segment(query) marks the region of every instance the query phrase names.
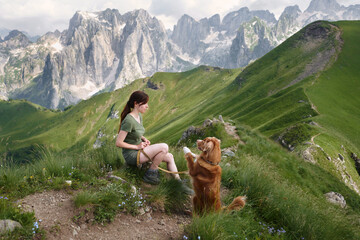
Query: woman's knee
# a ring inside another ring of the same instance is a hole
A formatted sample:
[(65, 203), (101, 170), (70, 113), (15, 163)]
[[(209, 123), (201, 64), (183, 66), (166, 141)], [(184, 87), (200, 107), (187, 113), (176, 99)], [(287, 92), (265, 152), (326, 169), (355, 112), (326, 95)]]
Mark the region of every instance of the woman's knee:
[(160, 143), (158, 147), (159, 147), (159, 151), (163, 152), (163, 153), (167, 154), (169, 149), (168, 145), (165, 143)]
[(164, 161), (170, 163), (174, 162), (174, 158), (172, 154), (171, 153), (167, 153), (165, 156)]
[(162, 145), (162, 149), (167, 153), (168, 153), (169, 149), (168, 145), (165, 143), (160, 144)]

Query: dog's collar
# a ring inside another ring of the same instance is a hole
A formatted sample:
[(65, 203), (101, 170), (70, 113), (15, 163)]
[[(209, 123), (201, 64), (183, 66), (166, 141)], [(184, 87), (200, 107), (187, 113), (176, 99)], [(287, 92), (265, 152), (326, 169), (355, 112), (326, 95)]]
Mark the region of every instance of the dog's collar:
[(201, 159), (210, 164), (210, 165), (217, 166), (219, 163), (216, 164), (206, 159), (204, 159), (201, 155)]

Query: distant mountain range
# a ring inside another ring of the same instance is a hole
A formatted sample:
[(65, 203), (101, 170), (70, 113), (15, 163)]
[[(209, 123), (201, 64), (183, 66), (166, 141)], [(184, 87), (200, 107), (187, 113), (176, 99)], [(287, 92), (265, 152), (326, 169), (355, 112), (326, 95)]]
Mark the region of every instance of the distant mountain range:
[(252, 11), (245, 7), (228, 14), (221, 20), (218, 14), (198, 21), (187, 15), (182, 16), (174, 27), (173, 31), (167, 31), (159, 20), (151, 16), (144, 10), (135, 10), (122, 15), (115, 9), (92, 13), (79, 11), (71, 18), (68, 30), (51, 32), (42, 36), (34, 43), (23, 33), (15, 30), (10, 32), (4, 39), (0, 39), (0, 98), (4, 99), (13, 98), (18, 99), (23, 98), (49, 108), (62, 108), (88, 98), (97, 93), (121, 88), (138, 78), (151, 75), (158, 71), (174, 72), (187, 70), (200, 65), (208, 65), (226, 68), (234, 68), (243, 67), (270, 51), (307, 24), (317, 20), (360, 20), (360, 5), (341, 6), (334, 0), (313, 0), (305, 11), (301, 12), (298, 6), (287, 6), (277, 21), (273, 13), (264, 10)]

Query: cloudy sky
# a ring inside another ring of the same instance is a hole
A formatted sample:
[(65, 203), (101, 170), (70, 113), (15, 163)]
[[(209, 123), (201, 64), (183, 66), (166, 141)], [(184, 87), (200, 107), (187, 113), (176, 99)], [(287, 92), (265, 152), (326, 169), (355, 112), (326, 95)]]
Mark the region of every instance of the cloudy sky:
[[(298, 5), (303, 12), (308, 7), (311, 0), (232, 0), (134, 0), (0, 0), (0, 30), (4, 28), (9, 29), (16, 29), (27, 32), (31, 35), (42, 35), (49, 31), (62, 30), (67, 29), (70, 18), (79, 10), (92, 12), (105, 10), (107, 8), (118, 9), (121, 14), (140, 8), (147, 10), (153, 16), (155, 16), (163, 22), (166, 28), (173, 29), (173, 26), (183, 14), (187, 14), (198, 20), (205, 17), (210, 17), (219, 12), (221, 19), (228, 13), (239, 9), (246, 6), (251, 10), (268, 10), (273, 13), (278, 18), (286, 6)], [(346, 6), (353, 4), (360, 4), (360, 0), (336, 0), (340, 4)]]

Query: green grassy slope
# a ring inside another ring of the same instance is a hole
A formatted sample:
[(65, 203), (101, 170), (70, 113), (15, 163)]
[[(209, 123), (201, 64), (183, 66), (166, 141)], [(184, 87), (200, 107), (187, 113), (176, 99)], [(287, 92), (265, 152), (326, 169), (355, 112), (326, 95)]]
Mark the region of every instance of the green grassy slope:
[[(272, 51), (246, 68), (229, 70), (203, 66), (183, 73), (157, 73), (150, 78), (140, 79), (121, 89), (95, 96), (63, 112), (52, 112), (25, 101), (0, 102), (0, 152), (7, 150), (20, 150), (34, 144), (43, 144), (56, 151), (67, 150), (60, 162), (53, 158), (60, 172), (65, 164), (70, 172), (73, 166), (87, 174), (88, 161), (97, 170), (100, 161), (104, 166), (110, 161), (112, 165), (121, 158), (114, 144), (120, 119), (108, 119), (111, 111), (121, 111), (131, 92), (138, 89), (145, 90), (150, 95), (149, 110), (144, 116), (146, 135), (153, 143), (164, 142), (174, 146), (190, 125), (200, 126), (205, 119), (222, 115), (226, 121), (233, 120), (238, 127), (239, 135), (246, 145), (240, 145), (234, 158), (224, 158), (222, 184), (231, 191), (223, 201), (228, 204), (235, 196), (246, 194), (249, 199), (247, 207), (238, 213), (195, 218), (187, 230), (192, 238), (231, 239), (235, 238), (268, 239), (358, 239), (360, 196), (341, 180), (344, 175), (349, 174), (355, 184), (360, 185), (360, 179), (349, 156), (352, 151), (360, 156), (360, 116), (358, 91), (360, 87), (358, 64), (360, 29), (360, 21), (349, 22), (339, 22), (335, 25), (325, 22), (314, 23), (299, 32)], [(313, 154), (317, 164), (308, 163), (268, 139), (282, 136), (287, 141), (297, 146), (295, 151), (301, 151), (310, 146), (305, 143), (316, 135), (315, 141), (323, 150), (314, 146)], [(6, 177), (0, 177), (0, 190), (6, 193), (22, 188), (23, 174), (21, 169), (4, 169)], [(95, 152), (97, 157), (80, 158), (72, 153), (92, 148), (99, 130), (106, 135), (99, 140), (108, 143), (106, 150)], [(311, 66), (318, 66), (314, 59), (332, 49), (338, 51), (325, 70), (320, 72), (310, 72)], [(346, 209), (327, 203), (323, 195), (331, 191), (340, 192), (345, 198), (348, 205)], [(45, 162), (39, 160), (35, 165), (23, 166), (25, 172), (34, 174), (34, 178), (41, 178)], [(270, 234), (259, 225), (260, 221), (277, 228), (285, 228), (287, 233), (282, 235)], [(186, 168), (181, 149), (172, 148), (180, 171)], [(334, 162), (340, 152), (345, 158), (344, 162)], [(148, 81), (157, 86), (156, 90), (148, 87)], [(336, 38), (340, 31), (343, 43)], [(336, 163), (341, 165), (341, 171), (336, 170)], [(27, 191), (34, 191), (30, 184)]]
[[(28, 159), (34, 149), (34, 146), (41, 144), (41, 142), (28, 140), (32, 138), (48, 131), (54, 127), (52, 120), (57, 114), (38, 105), (25, 101), (0, 101), (0, 152), (5, 152), (15, 158), (17, 162), (25, 162), (32, 159)], [(14, 154), (12, 150), (15, 149), (22, 149), (22, 151), (18, 151)]]
[(315, 120), (330, 132), (332, 136), (338, 138), (341, 142), (349, 144), (353, 147), (354, 151), (359, 151), (360, 141), (360, 107), (359, 109), (360, 97), (359, 93), (360, 87), (360, 48), (359, 44), (360, 34), (360, 21), (353, 22), (340, 22), (336, 23), (343, 31), (342, 37), (344, 44), (341, 52), (338, 57), (337, 61), (333, 64), (331, 68), (321, 74), (312, 86), (307, 87), (306, 92), (309, 97), (316, 107), (320, 114)]
[[(2, 130), (0, 132), (0, 137), (4, 139), (10, 136), (14, 140), (8, 144), (8, 149), (15, 149), (23, 147), (27, 144), (46, 144), (56, 150), (61, 150), (71, 148), (91, 148), (96, 139), (96, 134), (100, 129), (109, 136), (113, 137), (117, 132), (119, 124), (119, 119), (108, 119), (111, 110), (121, 112), (127, 99), (132, 91), (143, 89), (148, 93), (151, 99), (149, 103), (150, 110), (144, 119), (144, 125), (148, 130), (148, 134), (156, 140), (158, 133), (157, 129), (173, 134), (169, 141), (175, 143), (181, 134), (189, 125), (199, 123), (208, 116), (208, 112), (199, 115), (196, 110), (201, 109), (200, 105), (206, 105), (204, 99), (210, 99), (224, 86), (229, 85), (241, 70), (221, 70), (217, 68), (201, 67), (191, 71), (180, 73), (157, 73), (150, 79), (140, 79), (125, 87), (111, 93), (106, 93), (95, 96), (88, 100), (84, 101), (64, 112), (53, 112), (39, 108), (31, 116), (24, 112), (26, 118), (22, 118), (22, 113), (17, 111), (17, 105), (21, 103), (30, 107), (34, 104), (24, 101), (0, 102)], [(148, 80), (160, 87), (157, 91), (146, 86)], [(40, 122), (45, 122), (47, 127), (41, 131), (36, 128)], [(20, 134), (28, 130), (28, 125), (35, 128), (25, 136)], [(19, 135), (11, 134), (18, 129)], [(51, 115), (44, 117), (45, 112)], [(26, 144), (16, 144), (20, 141)], [(0, 151), (5, 151), (3, 145)], [(7, 110), (11, 105), (12, 110)]]
[[(0, 146), (0, 151), (20, 149), (33, 144), (44, 144), (58, 151), (67, 149), (79, 150), (91, 148), (100, 129), (106, 136), (99, 140), (113, 142), (118, 129), (119, 119), (107, 119), (111, 111), (122, 111), (125, 101), (133, 90), (144, 89), (150, 95), (149, 110), (144, 117), (144, 124), (147, 131), (146, 136), (153, 142), (166, 142), (172, 145), (176, 144), (184, 131), (191, 125), (200, 125), (205, 119), (222, 115), (258, 130), (264, 134), (275, 139), (281, 136), (300, 149), (305, 147), (300, 143), (311, 140), (311, 136), (322, 133), (315, 139), (332, 158), (336, 158), (342, 144), (347, 151), (346, 164), (355, 182), (360, 183), (353, 164), (349, 158), (350, 151), (359, 154), (359, 111), (356, 107), (360, 97), (355, 93), (359, 86), (357, 64), (357, 58), (358, 22), (339, 23), (335, 25), (325, 22), (318, 22), (309, 25), (263, 57), (243, 70), (239, 69), (228, 70), (203, 66), (184, 73), (156, 73), (150, 78), (140, 79), (122, 89), (109, 93), (100, 94), (80, 103), (66, 111), (56, 113), (34, 108), (33, 113), (23, 117), (20, 112), (15, 110), (19, 102), (0, 102), (1, 120), (0, 138), (7, 143)], [(317, 73), (316, 59), (332, 49), (341, 53), (337, 58), (333, 55), (326, 71)], [(342, 32), (343, 45), (337, 38), (338, 32)], [(156, 90), (148, 87), (148, 81), (157, 86)], [(32, 103), (20, 102), (24, 105), (28, 104), (31, 110)], [(313, 120), (321, 126), (311, 125)], [(328, 163), (320, 161), (324, 168)], [(13, 110), (6, 110), (12, 105)], [(333, 166), (329, 171), (336, 171)]]

